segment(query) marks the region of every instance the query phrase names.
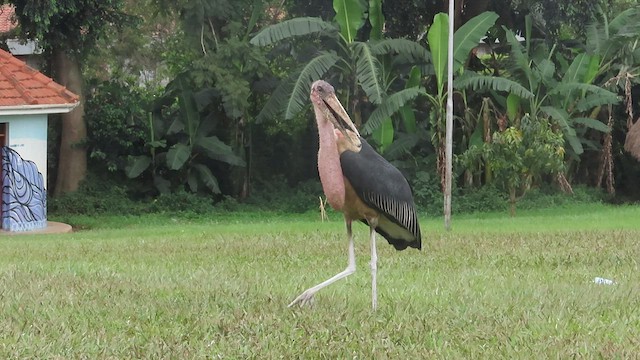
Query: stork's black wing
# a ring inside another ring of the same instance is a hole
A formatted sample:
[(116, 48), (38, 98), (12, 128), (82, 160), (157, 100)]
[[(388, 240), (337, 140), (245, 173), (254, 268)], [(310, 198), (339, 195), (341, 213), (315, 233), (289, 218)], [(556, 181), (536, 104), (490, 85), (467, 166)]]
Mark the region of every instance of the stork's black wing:
[(411, 189), (406, 179), (399, 170), (389, 163), (372, 148), (365, 140), (361, 138), (362, 146), (361, 152), (345, 151), (340, 155), (341, 167), (344, 175), (349, 181), (358, 195), (364, 203), (380, 212), (386, 219), (381, 219), (376, 231), (386, 238), (390, 244), (400, 251), (408, 246), (421, 249), (421, 234)]

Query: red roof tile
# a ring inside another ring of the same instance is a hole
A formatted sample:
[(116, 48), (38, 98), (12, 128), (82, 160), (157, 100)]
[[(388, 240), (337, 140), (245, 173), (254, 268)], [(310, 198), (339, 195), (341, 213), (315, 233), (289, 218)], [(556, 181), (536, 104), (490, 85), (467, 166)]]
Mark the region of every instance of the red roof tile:
[(15, 8), (9, 4), (0, 5), (0, 33), (7, 32), (13, 30), (17, 26), (17, 22), (14, 21), (13, 16), (15, 12)]
[(50, 78), (30, 67), (23, 62), (4, 50), (0, 49), (0, 109), (4, 106), (16, 107), (17, 106), (38, 105), (42, 106), (53, 105), (68, 105), (72, 106), (79, 101), (79, 96), (71, 92), (61, 85), (56, 83)]

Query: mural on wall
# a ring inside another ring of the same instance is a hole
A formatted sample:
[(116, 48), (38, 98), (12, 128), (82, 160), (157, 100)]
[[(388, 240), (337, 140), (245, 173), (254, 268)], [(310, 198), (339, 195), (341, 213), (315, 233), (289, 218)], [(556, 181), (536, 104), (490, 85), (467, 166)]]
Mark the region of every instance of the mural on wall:
[(34, 162), (22, 159), (18, 153), (7, 146), (1, 148), (2, 164), (2, 229), (10, 231), (27, 231), (47, 227), (46, 212), (46, 191), (42, 175), (38, 170)]

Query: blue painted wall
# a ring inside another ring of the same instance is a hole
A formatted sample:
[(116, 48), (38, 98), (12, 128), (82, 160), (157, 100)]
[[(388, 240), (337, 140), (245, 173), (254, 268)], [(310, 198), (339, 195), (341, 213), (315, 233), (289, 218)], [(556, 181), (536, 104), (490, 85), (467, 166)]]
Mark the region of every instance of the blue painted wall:
[(19, 153), (6, 146), (1, 148), (2, 168), (2, 226), (5, 231), (26, 231), (44, 228), (47, 226), (46, 211), (46, 192), (44, 178), (33, 161), (23, 160)]

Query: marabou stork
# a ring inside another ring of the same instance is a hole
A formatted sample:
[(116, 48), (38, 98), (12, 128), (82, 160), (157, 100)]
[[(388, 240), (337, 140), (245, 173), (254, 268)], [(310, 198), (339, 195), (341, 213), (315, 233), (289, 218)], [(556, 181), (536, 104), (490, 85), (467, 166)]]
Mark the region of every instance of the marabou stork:
[(359, 220), (369, 225), (371, 246), (372, 308), (377, 308), (376, 271), (377, 273), (376, 232), (382, 235), (397, 251), (410, 247), (421, 249), (421, 234), (410, 186), (401, 172), (382, 157), (362, 138), (335, 94), (334, 89), (329, 83), (319, 80), (312, 84), (310, 96), (315, 112), (319, 135), (318, 169), (323, 189), (329, 204), (344, 215), (349, 243), (348, 252), (348, 264), (345, 270), (325, 281), (306, 290), (290, 303), (289, 307), (299, 303), (303, 305), (312, 299), (317, 291), (355, 272), (356, 267), (352, 225), (353, 220)]

